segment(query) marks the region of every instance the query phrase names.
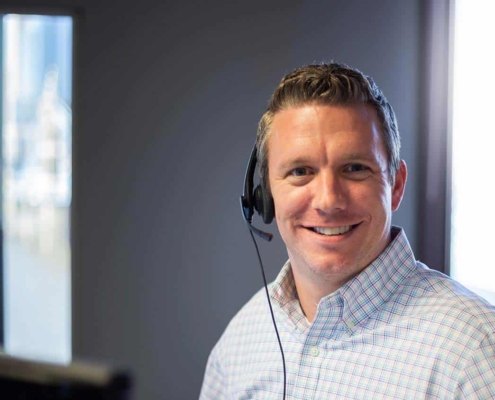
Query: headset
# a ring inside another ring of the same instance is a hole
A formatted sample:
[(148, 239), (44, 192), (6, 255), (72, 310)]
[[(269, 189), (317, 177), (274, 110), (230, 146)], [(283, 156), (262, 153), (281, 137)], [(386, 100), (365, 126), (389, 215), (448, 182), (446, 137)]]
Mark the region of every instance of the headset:
[(267, 189), (259, 184), (254, 188), (254, 178), (257, 161), (257, 150), (255, 142), (247, 167), (244, 182), (244, 189), (243, 194), (240, 198), (240, 202), (243, 219), (249, 229), (257, 254), (261, 269), (266, 294), (271, 315), (281, 354), (283, 366), (283, 399), (285, 400), (286, 396), (286, 388), (287, 384), (285, 355), (276, 323), (269, 295), (266, 278), (259, 250), (255, 239), (253, 233), (267, 241), (271, 241), (273, 237), (272, 233), (265, 232), (257, 228), (252, 225), (252, 219), (255, 209), (265, 224), (269, 224), (273, 221), (275, 214), (275, 208), (273, 198)]
[(253, 148), (246, 171), (244, 183), (244, 190), (243, 194), (240, 198), (241, 207), (243, 218), (249, 229), (257, 235), (267, 241), (271, 241), (274, 236), (270, 233), (262, 231), (252, 225), (252, 218), (255, 210), (256, 210), (265, 224), (269, 224), (272, 222), (275, 215), (275, 210), (273, 198), (266, 188), (259, 184), (253, 189), (254, 185), (254, 177), (257, 161), (257, 155), (256, 142)]

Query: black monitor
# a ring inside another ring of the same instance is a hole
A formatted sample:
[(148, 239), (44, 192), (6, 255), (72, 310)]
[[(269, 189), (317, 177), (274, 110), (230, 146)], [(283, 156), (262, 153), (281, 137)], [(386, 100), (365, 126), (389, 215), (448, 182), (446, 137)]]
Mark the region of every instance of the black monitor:
[(129, 372), (91, 363), (73, 362), (67, 365), (42, 362), (18, 358), (0, 354), (0, 399), (13, 400), (126, 400), (132, 400), (132, 380)]

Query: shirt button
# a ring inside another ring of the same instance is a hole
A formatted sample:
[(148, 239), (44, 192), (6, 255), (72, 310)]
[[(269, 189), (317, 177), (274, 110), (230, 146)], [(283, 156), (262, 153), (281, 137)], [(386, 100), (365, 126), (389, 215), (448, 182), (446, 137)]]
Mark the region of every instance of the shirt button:
[(311, 354), (314, 358), (315, 357), (319, 355), (319, 351), (318, 347), (314, 346), (310, 348), (310, 356)]
[(346, 324), (349, 329), (353, 329), (355, 326), (355, 325), (354, 321), (347, 321), (347, 323)]

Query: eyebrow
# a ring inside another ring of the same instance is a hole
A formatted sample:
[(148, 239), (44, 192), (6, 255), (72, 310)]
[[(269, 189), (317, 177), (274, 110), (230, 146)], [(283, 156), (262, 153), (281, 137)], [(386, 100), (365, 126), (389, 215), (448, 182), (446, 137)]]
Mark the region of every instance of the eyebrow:
[[(357, 161), (361, 160), (362, 161), (375, 162), (379, 161), (370, 153), (350, 153), (345, 155), (338, 158), (347, 161)], [(301, 165), (310, 164), (312, 161), (310, 157), (295, 157), (288, 160), (279, 165), (281, 169), (286, 169), (291, 168), (295, 166)]]
[(358, 160), (375, 161), (376, 159), (372, 153), (350, 153), (352, 154), (348, 154), (341, 158), (348, 160)]
[(292, 168), (295, 166), (301, 165), (305, 165), (311, 163), (311, 159), (307, 157), (296, 157), (288, 160), (279, 165), (279, 168), (284, 170), (287, 169)]

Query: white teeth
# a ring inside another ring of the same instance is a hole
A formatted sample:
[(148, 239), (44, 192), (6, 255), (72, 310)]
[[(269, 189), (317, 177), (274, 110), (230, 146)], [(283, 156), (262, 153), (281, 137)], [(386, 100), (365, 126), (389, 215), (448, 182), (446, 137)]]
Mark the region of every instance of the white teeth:
[(342, 226), (344, 227), (332, 228), (323, 228), (317, 227), (313, 228), (315, 232), (316, 232), (323, 235), (337, 235), (342, 234), (348, 232), (351, 228), (351, 226)]

